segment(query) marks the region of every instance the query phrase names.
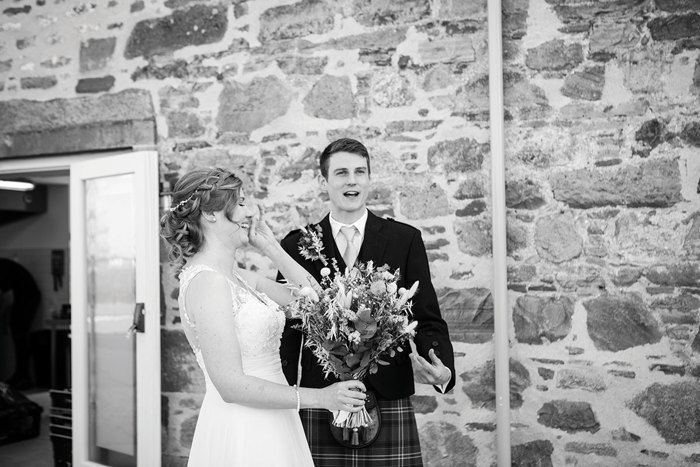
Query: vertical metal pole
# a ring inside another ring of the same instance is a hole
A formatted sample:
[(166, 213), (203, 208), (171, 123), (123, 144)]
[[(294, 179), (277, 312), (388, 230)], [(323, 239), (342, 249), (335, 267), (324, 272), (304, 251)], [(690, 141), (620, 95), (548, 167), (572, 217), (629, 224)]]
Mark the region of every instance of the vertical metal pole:
[(496, 384), (496, 428), (497, 463), (498, 467), (511, 467), (510, 436), (509, 356), (507, 291), (506, 238), (505, 173), (504, 140), (503, 70), (502, 53), (502, 23), (501, 0), (488, 0), (488, 27), (489, 73), (491, 155), (492, 230), (494, 277), (493, 287), (494, 309), (495, 378)]

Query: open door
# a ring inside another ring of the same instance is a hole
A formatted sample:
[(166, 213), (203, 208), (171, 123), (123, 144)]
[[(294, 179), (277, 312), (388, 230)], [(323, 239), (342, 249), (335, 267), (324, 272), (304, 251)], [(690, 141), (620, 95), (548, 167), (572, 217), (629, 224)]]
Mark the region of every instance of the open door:
[(157, 154), (150, 150), (72, 163), (70, 167), (70, 229), (72, 322), (73, 428), (73, 466), (147, 467), (161, 466), (160, 395), (160, 344), (158, 186)]

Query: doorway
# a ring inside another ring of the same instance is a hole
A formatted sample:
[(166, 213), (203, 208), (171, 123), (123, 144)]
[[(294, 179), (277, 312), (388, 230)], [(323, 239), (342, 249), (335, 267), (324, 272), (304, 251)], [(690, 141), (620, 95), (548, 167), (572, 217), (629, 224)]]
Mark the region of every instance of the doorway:
[[(40, 305), (32, 321), (31, 356), (26, 381), (15, 388), (43, 407), (39, 436), (0, 446), (0, 465), (52, 466), (56, 457), (69, 458), (73, 465), (136, 466), (160, 466), (160, 354), (158, 227), (157, 154), (151, 151), (125, 152), (3, 160), (0, 164), (0, 179), (21, 180), (32, 183), (46, 192), (46, 209), (42, 213), (0, 216), (0, 258), (8, 256), (32, 272), (40, 289)], [(0, 361), (0, 376), (3, 380), (15, 370), (13, 362)], [(125, 337), (136, 315), (140, 316), (139, 331)], [(0, 344), (8, 346), (8, 339), (2, 338)], [(135, 307), (146, 312), (134, 313)]]

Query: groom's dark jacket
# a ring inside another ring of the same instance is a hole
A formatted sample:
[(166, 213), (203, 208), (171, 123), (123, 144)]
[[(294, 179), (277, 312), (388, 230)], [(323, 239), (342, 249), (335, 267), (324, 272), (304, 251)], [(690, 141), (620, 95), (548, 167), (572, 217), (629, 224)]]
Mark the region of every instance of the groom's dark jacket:
[[(455, 386), (454, 357), (447, 326), (440, 313), (437, 297), (431, 281), (426, 251), (419, 230), (401, 222), (379, 218), (369, 211), (363, 241), (357, 261), (366, 262), (371, 260), (377, 268), (387, 263), (392, 270), (400, 268), (398, 287), (410, 288), (415, 281), (419, 281), (418, 293), (413, 297), (413, 317), (418, 323), (414, 340), (419, 354), (430, 362), (428, 351), (433, 348), (435, 353), (453, 374), (446, 388), (446, 393)], [(415, 392), (412, 366), (409, 356), (410, 346), (406, 345), (403, 352), (396, 352), (395, 358), (383, 357), (390, 365), (380, 366), (377, 374), (369, 375), (365, 382), (368, 388), (375, 391), (380, 398), (392, 400), (410, 396)], [(288, 320), (283, 335), (280, 349), (283, 371), (290, 385), (297, 384), (297, 368), (302, 335), (300, 331), (289, 327), (300, 320)], [(312, 352), (304, 347), (301, 361), (302, 375), (301, 386), (315, 388), (325, 387), (338, 380), (331, 374), (327, 379)], [(300, 255), (298, 247), (301, 230), (291, 231), (280, 243), (286, 252), (315, 277), (321, 283), (321, 270), (324, 266), (320, 260), (310, 261)], [(347, 267), (335, 245), (328, 214), (319, 224), (322, 230), (323, 252), (329, 261), (335, 257), (342, 272)]]

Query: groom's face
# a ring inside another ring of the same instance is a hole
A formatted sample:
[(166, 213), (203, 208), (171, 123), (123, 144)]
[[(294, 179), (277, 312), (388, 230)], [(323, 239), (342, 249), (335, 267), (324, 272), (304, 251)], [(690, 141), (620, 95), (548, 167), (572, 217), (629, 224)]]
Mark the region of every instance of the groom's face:
[(366, 159), (359, 155), (347, 152), (339, 152), (331, 155), (328, 161), (328, 176), (324, 183), (328, 193), (333, 213), (345, 217), (363, 212), (369, 191), (370, 177)]

